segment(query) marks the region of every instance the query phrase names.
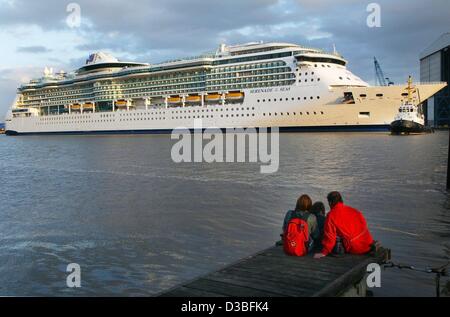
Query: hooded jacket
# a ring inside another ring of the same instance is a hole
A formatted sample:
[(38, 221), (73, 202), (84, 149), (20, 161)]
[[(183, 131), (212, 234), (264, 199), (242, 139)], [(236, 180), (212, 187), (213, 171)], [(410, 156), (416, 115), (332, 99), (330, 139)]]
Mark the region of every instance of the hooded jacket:
[(337, 203), (329, 212), (325, 221), (324, 232), (322, 243), (323, 247), (322, 254), (327, 255), (331, 252), (335, 245), (337, 236), (341, 238), (346, 252), (353, 254), (364, 254), (370, 251), (373, 239), (370, 233), (365, 219), (361, 212), (349, 206), (347, 206), (342, 203)]

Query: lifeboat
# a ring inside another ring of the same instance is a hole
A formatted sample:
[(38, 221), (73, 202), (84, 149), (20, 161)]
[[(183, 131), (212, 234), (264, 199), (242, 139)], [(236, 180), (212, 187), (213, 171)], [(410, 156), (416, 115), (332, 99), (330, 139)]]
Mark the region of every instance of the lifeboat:
[(201, 101), (201, 96), (195, 95), (191, 96), (187, 96), (185, 100), (188, 103), (200, 103)]
[(84, 109), (93, 109), (94, 105), (92, 102), (86, 102), (88, 103), (84, 103), (83, 106)]
[(81, 109), (81, 105), (77, 103), (76, 103), (72, 105), (71, 108), (73, 110), (80, 110)]
[(168, 99), (168, 103), (172, 104), (176, 104), (181, 103), (182, 100), (181, 97), (177, 96), (175, 97), (169, 97)]
[(212, 102), (217, 102), (221, 100), (222, 96), (221, 94), (215, 93), (211, 93), (213, 94), (209, 94), (205, 96), (205, 101)]
[(127, 105), (127, 101), (125, 100), (119, 100), (115, 102), (115, 105), (118, 107), (126, 107)]
[(244, 93), (242, 92), (230, 92), (225, 95), (226, 100), (234, 101), (238, 100), (242, 100), (244, 97)]

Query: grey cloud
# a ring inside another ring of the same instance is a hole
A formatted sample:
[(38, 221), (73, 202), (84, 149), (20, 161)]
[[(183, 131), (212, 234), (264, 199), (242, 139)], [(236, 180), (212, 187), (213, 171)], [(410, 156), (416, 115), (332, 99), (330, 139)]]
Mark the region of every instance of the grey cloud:
[[(450, 7), (448, 0), (414, 1), (403, 0), (395, 1), (385, 0), (377, 1), (381, 7), (382, 28), (370, 28), (366, 25), (368, 0), (319, 1), (305, 0), (279, 1), (272, 0), (224, 1), (190, 1), (180, 0), (164, 2), (150, 2), (138, 1), (132, 6), (124, 8), (121, 1), (116, 0), (108, 3), (108, 8), (100, 11), (97, 6), (103, 6), (104, 1), (82, 4), (82, 9), (92, 22), (97, 33), (89, 43), (79, 47), (81, 49), (109, 49), (122, 50), (151, 57), (152, 62), (168, 57), (197, 53), (214, 49), (220, 42), (235, 43), (259, 40), (272, 41), (288, 41), (330, 50), (333, 44), (350, 62), (349, 67), (368, 81), (373, 79), (373, 56), (378, 56), (385, 71), (395, 81), (404, 81), (409, 73), (418, 76), (418, 55), (421, 50), (449, 27), (447, 17)], [(302, 25), (317, 25), (316, 32), (332, 35), (309, 40), (310, 29)], [(298, 30), (290, 28), (288, 23), (299, 24)], [(247, 35), (239, 31), (244, 28), (250, 29)], [(116, 32), (114, 39), (109, 36), (110, 32)]]
[[(103, 50), (116, 52), (119, 58), (153, 63), (168, 59), (214, 50), (221, 41), (229, 44), (261, 40), (268, 41), (286, 41), (331, 50), (333, 43), (349, 62), (350, 69), (366, 80), (372, 81), (374, 77), (373, 56), (377, 56), (387, 76), (397, 82), (403, 82), (410, 73), (418, 77), (418, 54), (442, 33), (449, 31), (448, 14), (450, 10), (450, 2), (446, 0), (377, 0), (381, 7), (382, 28), (369, 28), (366, 24), (367, 12), (366, 7), (373, 0), (225, 0), (169, 0), (163, 1), (79, 0), (83, 24), (80, 28), (72, 30), (64, 22), (67, 15), (66, 6), (69, 2), (54, 0), (30, 1), (16, 0), (12, 6), (4, 5), (0, 10), (0, 25), (5, 28), (21, 25), (36, 25), (45, 30), (59, 30), (72, 31), (82, 35), (84, 42), (74, 48), (85, 52)], [(84, 62), (86, 55), (66, 62), (67, 66), (75, 68)], [(53, 51), (46, 54), (54, 58)]]
[(42, 72), (42, 68), (32, 67), (25, 67), (16, 69), (9, 68), (0, 70), (0, 122), (3, 122), (7, 110), (8, 110), (15, 98), (16, 90), (19, 84), (31, 78), (39, 76)]
[(46, 29), (58, 29), (62, 27), (66, 16), (66, 6), (69, 2), (54, 0), (34, 1), (18, 0), (3, 3), (0, 12), (0, 25), (10, 25), (14, 26), (21, 25), (37, 25)]
[(16, 91), (17, 83), (17, 82), (13, 80), (9, 80), (0, 78), (0, 122), (4, 122), (4, 118), (6, 114), (6, 112), (9, 108), (14, 100)]
[[(370, 1), (361, 2), (359, 6), (352, 6), (351, 16), (347, 21), (346, 17), (345, 8), (332, 10), (333, 13), (322, 19), (324, 21), (323, 30), (333, 32), (332, 40), (336, 42), (340, 51), (350, 60), (350, 67), (370, 80), (374, 78), (374, 73), (372, 60), (374, 55), (379, 58), (385, 73), (397, 82), (404, 82), (407, 75), (412, 74), (418, 79), (419, 66), (418, 55), (429, 43), (433, 41), (442, 33), (448, 30), (449, 26), (447, 17), (450, 10), (450, 3), (446, 0), (432, 0), (427, 2), (421, 1), (378, 1), (381, 7), (382, 28), (370, 28), (365, 24), (367, 15), (365, 8)], [(370, 66), (369, 70), (363, 65)]]
[(16, 49), (16, 52), (21, 53), (47, 53), (53, 51), (43, 46), (21, 46)]

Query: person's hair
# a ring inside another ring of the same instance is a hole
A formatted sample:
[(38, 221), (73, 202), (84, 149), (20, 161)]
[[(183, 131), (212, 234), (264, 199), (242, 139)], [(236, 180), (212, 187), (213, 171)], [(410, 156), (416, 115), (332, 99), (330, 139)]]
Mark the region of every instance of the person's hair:
[(313, 204), (310, 210), (310, 212), (316, 215), (325, 215), (325, 206), (323, 202), (319, 201)]
[(312, 201), (310, 197), (308, 195), (304, 194), (305, 195), (302, 195), (298, 198), (295, 210), (298, 211), (310, 211), (312, 205)]
[(340, 202), (343, 203), (343, 201), (342, 197), (340, 193), (336, 191), (332, 191), (327, 195), (327, 199), (330, 206), (331, 207), (332, 207), (338, 203)]

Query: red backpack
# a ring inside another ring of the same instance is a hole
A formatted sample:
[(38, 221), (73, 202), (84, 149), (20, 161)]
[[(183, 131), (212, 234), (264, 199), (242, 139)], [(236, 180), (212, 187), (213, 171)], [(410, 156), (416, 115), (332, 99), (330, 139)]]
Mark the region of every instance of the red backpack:
[(308, 229), (308, 225), (306, 221), (302, 219), (298, 218), (292, 218), (289, 222), (284, 233), (283, 238), (283, 245), (284, 251), (287, 255), (298, 256), (304, 256), (308, 253), (308, 249), (307, 245), (309, 238)]

